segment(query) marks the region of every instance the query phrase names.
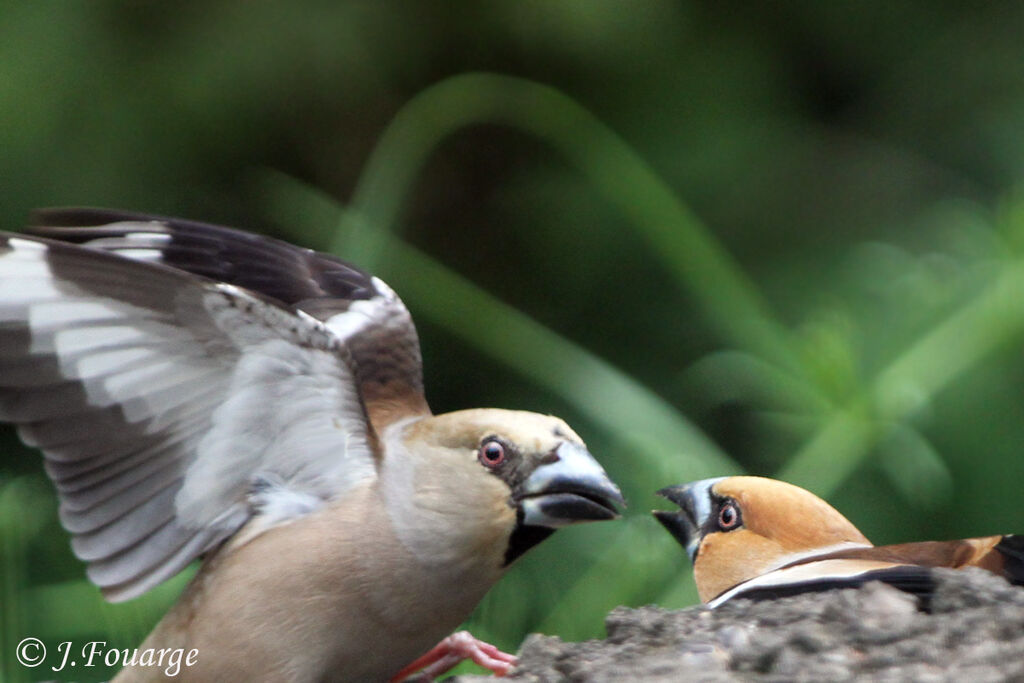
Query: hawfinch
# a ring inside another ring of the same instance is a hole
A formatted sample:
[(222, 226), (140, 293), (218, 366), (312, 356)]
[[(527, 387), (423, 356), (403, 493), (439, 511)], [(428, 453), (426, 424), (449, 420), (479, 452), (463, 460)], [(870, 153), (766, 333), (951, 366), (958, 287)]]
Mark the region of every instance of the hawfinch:
[[(465, 619), (510, 563), (561, 526), (616, 517), (622, 495), (573, 430), (558, 418), (526, 412), (479, 408), (433, 416), (424, 398), (419, 343), (409, 313), (394, 292), (380, 280), (334, 257), (236, 230), (180, 220), (89, 209), (39, 211), (26, 234), (0, 234), (0, 419), (14, 424), (23, 442), (44, 452), (46, 470), (58, 490), (61, 520), (91, 579), (111, 602), (134, 598), (203, 557), (200, 571), (142, 648), (196, 648), (197, 660), (183, 673), (192, 680), (372, 681), (407, 675), (413, 658), (433, 676), (465, 653), (500, 674), (515, 659), (462, 634), (429, 648)], [(160, 668), (123, 669), (118, 682), (162, 677)]]
[(734, 597), (764, 599), (839, 587), (858, 586), (875, 579), (927, 599), (933, 589), (931, 567), (980, 567), (1003, 576), (1013, 583), (1024, 584), (1024, 536), (1005, 535), (944, 542), (922, 542), (875, 547), (855, 526), (822, 499), (792, 484), (760, 477), (738, 476), (709, 479), (663, 489), (657, 493), (681, 507), (679, 512), (656, 511), (652, 513), (689, 553), (700, 599), (713, 608)]

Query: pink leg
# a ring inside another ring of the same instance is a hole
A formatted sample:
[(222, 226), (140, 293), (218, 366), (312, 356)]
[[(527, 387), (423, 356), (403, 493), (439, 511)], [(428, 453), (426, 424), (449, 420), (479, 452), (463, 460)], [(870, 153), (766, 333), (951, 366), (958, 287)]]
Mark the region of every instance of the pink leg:
[(404, 668), (391, 679), (391, 683), (396, 683), (417, 672), (428, 680), (446, 672), (465, 659), (470, 659), (475, 663), (490, 670), (497, 676), (505, 676), (517, 663), (517, 657), (503, 652), (494, 646), (476, 639), (467, 631), (460, 631), (450, 635), (429, 651)]

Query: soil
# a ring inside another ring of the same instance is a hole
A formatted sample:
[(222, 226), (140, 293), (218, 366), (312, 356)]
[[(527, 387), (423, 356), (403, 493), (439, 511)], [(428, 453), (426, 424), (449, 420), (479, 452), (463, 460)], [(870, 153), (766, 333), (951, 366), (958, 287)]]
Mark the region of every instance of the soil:
[[(606, 619), (607, 639), (575, 643), (535, 634), (524, 640), (517, 669), (505, 681), (619, 682), (624, 681), (906, 681), (925, 682), (966, 681), (973, 683), (1024, 681), (1024, 588), (1013, 586), (986, 571), (972, 569), (962, 571), (936, 570), (937, 588), (928, 614), (915, 597), (878, 582), (856, 589), (836, 590), (765, 601), (736, 600), (711, 611), (701, 606), (672, 611), (655, 607), (615, 608)], [(450, 683), (478, 683), (489, 678), (480, 676), (459, 676)]]

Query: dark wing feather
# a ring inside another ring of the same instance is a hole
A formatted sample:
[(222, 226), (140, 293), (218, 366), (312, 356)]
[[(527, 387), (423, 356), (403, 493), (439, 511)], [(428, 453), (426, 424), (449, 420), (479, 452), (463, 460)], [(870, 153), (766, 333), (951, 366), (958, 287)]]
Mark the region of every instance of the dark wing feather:
[(102, 209), (64, 208), (35, 211), (29, 234), (66, 241), (144, 261), (153, 262), (253, 291), (324, 322), (345, 344), (351, 356), (353, 370), (374, 427), (379, 431), (394, 419), (429, 412), (423, 394), (422, 369), (418, 338), (409, 313), (394, 292), (379, 279), (333, 256), (231, 228), (173, 218)]
[(956, 569), (967, 567), (979, 567), (1001, 575), (1012, 583), (1024, 584), (1024, 538), (1012, 535), (1003, 535), (944, 541), (925, 541), (874, 547), (844, 549), (817, 556), (810, 559), (858, 559), (884, 561), (900, 564), (912, 564), (929, 567), (942, 567)]
[(707, 602), (710, 607), (715, 607), (731, 599), (743, 598), (762, 599), (848, 587), (856, 587), (871, 581), (882, 581), (919, 597), (926, 608), (929, 604), (930, 597), (934, 590), (931, 567), (892, 562), (885, 560), (824, 557), (824, 559), (812, 557), (774, 570), (748, 580), (731, 588)]
[(994, 548), (1003, 556), (1003, 564), (1002, 573), (1010, 582), (1019, 585), (1024, 585), (1024, 535), (1005, 535)]
[(774, 585), (753, 587), (733, 595), (730, 599), (748, 599), (756, 601), (783, 598), (808, 593), (860, 587), (872, 581), (880, 581), (917, 597), (922, 610), (929, 611), (936, 584), (931, 568), (907, 565), (898, 565), (890, 568), (870, 570), (856, 575), (839, 577), (824, 577)]
[(376, 293), (370, 275), (352, 265), (331, 256), (262, 236), (227, 227), (167, 217), (102, 209), (77, 208), (40, 209), (32, 213), (32, 224), (25, 233), (157, 261), (187, 272), (257, 292), (289, 306), (295, 306), (308, 299), (329, 298), (336, 313), (353, 301), (371, 299)]
[(839, 588), (860, 586), (870, 581), (881, 581), (919, 597), (923, 609), (928, 610), (935, 587), (933, 569), (938, 567), (954, 569), (980, 567), (1001, 575), (1012, 583), (1024, 584), (1024, 537), (1006, 535), (947, 541), (918, 542), (885, 546), (848, 548), (803, 557), (789, 564), (743, 583), (708, 602), (713, 606), (734, 598), (766, 599)]
[[(42, 450), (61, 501), (60, 519), (73, 536), (72, 549), (87, 563), (90, 578), (113, 600), (134, 597), (173, 574), (257, 516), (262, 528), (304, 513), (377, 475), (371, 436), (347, 346), (326, 323), (260, 293), (211, 280), (161, 262), (147, 242), (160, 234), (159, 225), (135, 238), (121, 228), (102, 227), (81, 245), (32, 236), (0, 234), (0, 420), (15, 424), (23, 441)], [(135, 243), (137, 252), (92, 246), (92, 239)], [(271, 491), (262, 486), (258, 505), (250, 494), (256, 483), (274, 481)], [(376, 323), (362, 311), (355, 333)], [(336, 329), (347, 321), (343, 312), (331, 319)]]

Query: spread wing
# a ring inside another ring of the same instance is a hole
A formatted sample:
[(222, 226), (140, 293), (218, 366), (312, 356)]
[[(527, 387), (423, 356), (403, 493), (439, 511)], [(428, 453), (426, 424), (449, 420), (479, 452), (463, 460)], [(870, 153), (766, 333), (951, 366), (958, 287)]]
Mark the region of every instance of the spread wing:
[(130, 599), (162, 581), (257, 517), (266, 526), (307, 512), (376, 475), (376, 433), (392, 420), (425, 412), (417, 336), (404, 305), (384, 283), (332, 257), (231, 229), (169, 219), (91, 210), (58, 210), (39, 213), (27, 235), (0, 234), (0, 420), (14, 423), (23, 441), (42, 450), (61, 501), (61, 516), (76, 554), (88, 563), (89, 576), (111, 600)]

